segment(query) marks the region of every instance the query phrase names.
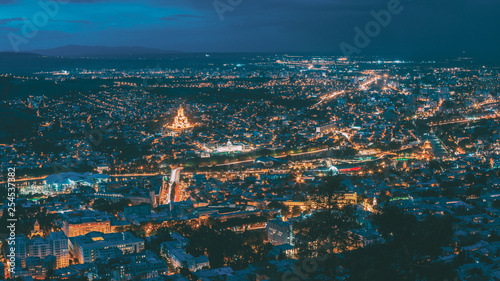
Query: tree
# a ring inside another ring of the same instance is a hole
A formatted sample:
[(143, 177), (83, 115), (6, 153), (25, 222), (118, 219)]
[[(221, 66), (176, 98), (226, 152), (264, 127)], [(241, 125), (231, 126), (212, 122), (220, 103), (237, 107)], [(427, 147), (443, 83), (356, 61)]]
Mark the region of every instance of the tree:
[(482, 188), (477, 186), (471, 186), (467, 188), (466, 193), (467, 196), (478, 197), (480, 197), (482, 193)]
[(492, 204), (493, 207), (496, 208), (500, 209), (500, 200), (494, 200)]
[(261, 233), (249, 231), (238, 233), (222, 228), (217, 224), (211, 227), (207, 226), (202, 226), (198, 229), (192, 231), (188, 238), (190, 242), (186, 251), (194, 256), (207, 255), (210, 261), (211, 267), (216, 267), (231, 266), (234, 270), (247, 268), (249, 263), (259, 262), (267, 258), (267, 253), (272, 249), (272, 245), (268, 243), (264, 243), (264, 239)]
[(46, 275), (45, 280), (50, 280), (52, 277), (54, 273), (54, 270), (52, 269), (48, 269)]
[(468, 184), (472, 184), (475, 183), (475, 179), (476, 179), (474, 175), (475, 174), (473, 174), (470, 172), (466, 174), (465, 178), (465, 182), (470, 183)]
[(121, 199), (117, 202), (115, 203), (111, 203), (105, 199), (99, 198), (94, 201), (93, 206), (92, 204), (93, 209), (104, 212), (107, 212), (112, 214), (116, 214), (122, 212), (123, 212), (125, 207), (130, 205), (131, 201), (128, 199)]
[(301, 208), (298, 206), (294, 206), (292, 209), (291, 216), (294, 217), (299, 216), (301, 212)]
[(431, 160), (429, 163), (429, 168), (433, 170), (440, 170), (441, 168), (440, 162), (436, 160)]
[(347, 187), (342, 184), (343, 176), (339, 175), (329, 175), (324, 178), (324, 182), (320, 186), (316, 188), (312, 187), (309, 193), (311, 199), (319, 209), (333, 210), (339, 208), (339, 200), (342, 200), (346, 191), (347, 191)]
[(311, 262), (322, 268), (322, 273), (332, 278), (335, 276), (337, 268), (341, 265), (341, 257), (336, 253), (343, 253), (356, 247), (359, 243), (358, 236), (352, 234), (351, 230), (358, 227), (355, 218), (355, 212), (356, 206), (350, 205), (343, 206), (339, 204), (343, 198), (346, 188), (342, 183), (343, 177), (330, 175), (324, 178), (324, 183), (315, 189), (310, 189), (310, 200), (319, 208), (310, 217), (294, 224), (295, 244), (298, 251), (299, 260), (296, 264), (299, 268)]
[(193, 281), (198, 280), (198, 277), (194, 274), (186, 267), (182, 267), (179, 272), (181, 275)]
[(429, 215), (422, 221), (417, 220), (415, 216), (404, 213), (401, 209), (389, 205), (384, 208), (381, 213), (375, 216), (374, 222), (385, 239), (386, 243), (357, 249), (345, 253), (343, 264), (350, 274), (349, 280), (368, 280), (372, 281), (393, 280), (415, 280), (420, 279), (437, 281), (448, 280), (454, 280), (456, 274), (450, 265), (433, 262), (430, 261), (439, 255), (442, 247), (450, 244), (452, 235), (451, 218), (447, 217), (438, 217)]
[(290, 213), (289, 207), (278, 201), (273, 201), (267, 205), (267, 209), (279, 209), (282, 215), (286, 217), (288, 217)]

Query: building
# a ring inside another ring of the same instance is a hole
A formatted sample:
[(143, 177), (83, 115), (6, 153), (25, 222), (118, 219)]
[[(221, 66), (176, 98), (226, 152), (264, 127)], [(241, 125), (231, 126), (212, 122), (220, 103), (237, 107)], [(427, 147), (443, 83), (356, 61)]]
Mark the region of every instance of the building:
[(30, 276), (34, 279), (45, 279), (47, 273), (49, 269), (54, 269), (55, 257), (50, 255), (51, 256), (43, 257), (28, 257), (26, 260), (26, 267), (28, 272), (28, 276)]
[(74, 264), (64, 268), (60, 269), (54, 271), (53, 278), (56, 280), (75, 280), (84, 277), (88, 280), (94, 280), (98, 278), (96, 265), (93, 263), (89, 263), (85, 264)]
[(144, 254), (139, 258), (135, 257), (132, 262), (130, 268), (131, 275), (135, 278), (140, 278), (141, 280), (149, 278), (154, 278), (160, 275), (165, 275), (168, 271), (167, 267), (166, 262), (154, 254), (148, 253), (149, 254)]
[(110, 218), (103, 214), (98, 213), (94, 212), (83, 212), (81, 213), (76, 213), (69, 216), (62, 222), (62, 229), (67, 237), (74, 237), (84, 235), (91, 232), (111, 233), (111, 223)]
[(109, 171), (109, 166), (105, 164), (99, 164), (96, 169), (99, 174), (101, 174), (105, 171)]
[(69, 254), (68, 237), (63, 233), (65, 232), (51, 232), (48, 237), (48, 239), (50, 242), (52, 255), (56, 257), (56, 268), (63, 268), (69, 266)]
[(316, 133), (326, 134), (331, 132), (335, 130), (336, 128), (336, 124), (331, 123), (333, 124), (328, 124), (320, 127), (316, 127)]
[(108, 182), (110, 177), (108, 175), (87, 173), (65, 172), (47, 176), (43, 181), (43, 190), (50, 193), (55, 192), (57, 193), (62, 192), (68, 192), (80, 185), (85, 186), (96, 186), (101, 183)]
[(361, 229), (357, 229), (350, 232), (355, 235), (359, 238), (361, 242), (361, 246), (364, 247), (371, 245), (380, 244), (385, 242), (384, 238), (376, 231), (375, 230)]
[(84, 235), (70, 238), (69, 241), (69, 249), (73, 256), (77, 258), (80, 263), (87, 263), (94, 262), (97, 257), (97, 251), (103, 249), (114, 247), (119, 248), (124, 254), (131, 253), (137, 253), (143, 251), (145, 248), (144, 240), (133, 235), (129, 232), (113, 233), (106, 234), (99, 232), (91, 232)]
[(16, 254), (15, 264), (16, 268), (26, 268), (26, 259), (28, 256), (28, 247), (30, 240), (26, 238), (23, 234), (16, 235), (15, 239), (16, 243), (15, 245), (16, 249), (15, 256)]
[(284, 159), (280, 159), (268, 156), (263, 156), (255, 159), (254, 162), (255, 165), (262, 165), (265, 167), (271, 167), (275, 165), (277, 166), (282, 165), (287, 165), (288, 163), (288, 161)]
[(151, 205), (146, 203), (143, 203), (141, 204), (129, 206), (125, 206), (124, 211), (125, 217), (132, 215), (143, 216), (141, 217), (150, 216), (151, 214)]
[(3, 263), (4, 262), (0, 262), (0, 280), (4, 280), (6, 278), (5, 271), (5, 267)]
[(234, 144), (230, 141), (228, 141), (226, 145), (222, 145), (218, 146), (217, 147), (213, 152), (221, 154), (234, 153), (238, 153), (251, 151), (252, 149), (250, 146), (242, 143), (234, 143)]
[(268, 220), (266, 228), (269, 242), (274, 246), (278, 245), (287, 244), (293, 245), (293, 235), (292, 222), (284, 221), (280, 219), (275, 219), (273, 220)]
[(339, 201), (337, 201), (340, 206), (351, 205), (357, 205), (357, 193), (355, 192), (344, 192), (346, 193), (341, 193), (338, 199), (337, 200)]
[(47, 238), (36, 236), (34, 238), (30, 239), (21, 234), (16, 236), (16, 268), (21, 268), (28, 269), (30, 276), (37, 275), (39, 277), (45, 274), (48, 269), (56, 269), (63, 268), (69, 265), (68, 237), (62, 232), (51, 232)]
[(124, 255), (122, 251), (117, 247), (111, 247), (107, 248), (97, 249), (94, 253), (96, 262), (106, 262), (110, 260), (121, 259)]
[(357, 193), (355, 192), (341, 191), (343, 192), (337, 192), (328, 196), (309, 195), (307, 196), (309, 200), (309, 205), (313, 208), (322, 208), (326, 205), (332, 204), (336, 203), (338, 207), (342, 208), (343, 206), (350, 205), (357, 205)]
[(40, 230), (40, 225), (38, 221), (39, 220), (36, 220), (34, 225), (34, 229), (31, 232), (30, 238), (37, 236), (42, 236), (44, 235), (43, 231)]
[(209, 261), (207, 256), (203, 255), (195, 258), (191, 254), (187, 254), (184, 248), (188, 245), (188, 239), (177, 233), (172, 233), (170, 236), (176, 240), (165, 242), (161, 244), (161, 251), (163, 256), (169, 259), (170, 262), (173, 267), (178, 268), (186, 267), (190, 270), (194, 272), (210, 267)]
[[(141, 280), (155, 278), (161, 275), (166, 275), (168, 271), (166, 262), (158, 257), (157, 255), (150, 251), (145, 251), (140, 253), (136, 253), (124, 255), (122, 253), (117, 247), (114, 247), (103, 250), (97, 250), (101, 253), (108, 253), (115, 252), (107, 258), (102, 258), (94, 263), (97, 265), (99, 278), (102, 280), (114, 280), (118, 281), (123, 280)], [(112, 252), (107, 250), (112, 249)]]

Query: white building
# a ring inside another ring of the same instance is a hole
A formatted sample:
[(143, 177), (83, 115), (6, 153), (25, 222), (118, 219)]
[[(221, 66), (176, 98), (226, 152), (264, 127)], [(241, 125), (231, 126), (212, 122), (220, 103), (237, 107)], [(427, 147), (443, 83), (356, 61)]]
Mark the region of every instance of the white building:
[(145, 244), (143, 239), (133, 236), (130, 232), (114, 233), (104, 234), (100, 232), (91, 232), (85, 235), (73, 237), (69, 239), (69, 249), (72, 255), (76, 257), (80, 263), (93, 263), (97, 256), (97, 250), (110, 248), (111, 247), (117, 247), (125, 254), (142, 252), (145, 248)]
[(96, 185), (100, 183), (109, 181), (109, 175), (86, 173), (66, 172), (64, 173), (55, 174), (47, 176), (43, 181), (43, 187), (44, 191), (49, 192), (66, 192), (70, 191), (75, 188), (79, 185), (88, 186), (92, 186)]
[(268, 220), (266, 228), (269, 242), (274, 246), (278, 245), (287, 244), (294, 245), (293, 236), (292, 223), (288, 221), (284, 221), (280, 219), (275, 219), (273, 220)]
[(218, 145), (216, 149), (215, 150), (216, 153), (234, 153), (247, 152), (252, 150), (252, 148), (248, 145), (241, 143), (234, 143), (234, 144), (230, 141), (228, 141), (226, 145)]
[(165, 242), (161, 244), (161, 249), (162, 255), (168, 258), (170, 262), (175, 268), (179, 268), (186, 267), (190, 270), (194, 272), (210, 267), (209, 261), (207, 256), (203, 255), (195, 258), (191, 254), (187, 254), (184, 248), (188, 245), (188, 239), (177, 233), (172, 233), (170, 236), (176, 240)]
[(68, 266), (69, 264), (68, 237), (62, 232), (52, 232), (46, 239), (36, 236), (32, 239), (28, 239), (23, 235), (16, 235), (16, 265), (23, 268), (26, 267), (26, 259), (30, 257), (47, 258), (45, 257), (54, 256), (56, 260), (55, 268), (62, 268)]

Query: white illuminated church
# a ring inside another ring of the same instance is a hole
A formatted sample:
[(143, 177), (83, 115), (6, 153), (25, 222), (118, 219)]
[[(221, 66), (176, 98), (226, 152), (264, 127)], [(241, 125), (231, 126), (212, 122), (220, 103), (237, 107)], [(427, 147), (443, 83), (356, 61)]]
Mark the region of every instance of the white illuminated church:
[(181, 106), (178, 111), (177, 116), (175, 116), (174, 121), (170, 127), (168, 128), (175, 130), (180, 130), (185, 129), (193, 127), (192, 126), (189, 122), (187, 118), (184, 114), (184, 110)]

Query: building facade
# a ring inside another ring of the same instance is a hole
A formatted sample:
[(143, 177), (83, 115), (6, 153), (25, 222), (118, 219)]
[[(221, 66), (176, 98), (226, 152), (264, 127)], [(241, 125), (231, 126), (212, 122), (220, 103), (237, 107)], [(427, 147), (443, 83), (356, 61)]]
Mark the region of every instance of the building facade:
[(79, 218), (73, 219), (63, 221), (63, 225), (62, 228), (67, 237), (74, 237), (78, 236), (85, 235), (91, 232), (101, 232), (106, 234), (111, 232), (111, 224), (109, 219), (101, 218)]
[(292, 223), (283, 221), (280, 219), (276, 219), (272, 220), (268, 220), (266, 228), (269, 242), (274, 246), (278, 245), (287, 244), (293, 245), (293, 236)]
[(37, 236), (32, 239), (27, 238), (22, 234), (16, 236), (16, 267), (29, 269), (28, 260), (33, 268), (34, 263), (38, 267), (42, 264), (49, 266), (45, 269), (57, 269), (65, 267), (69, 265), (69, 260), (68, 237), (62, 232), (53, 232), (45, 239)]
[(194, 272), (210, 267), (209, 260), (207, 256), (203, 255), (195, 258), (191, 254), (187, 254), (184, 248), (188, 245), (189, 242), (188, 239), (176, 233), (172, 233), (171, 236), (176, 240), (162, 243), (161, 248), (162, 255), (168, 259), (170, 263), (173, 267), (178, 268), (186, 267), (190, 270)]
[(97, 252), (98, 250), (116, 247), (121, 250), (125, 254), (142, 252), (145, 248), (145, 243), (143, 239), (136, 237), (129, 232), (115, 233), (111, 233), (107, 234), (99, 232), (90, 232), (85, 235), (69, 238), (69, 249), (71, 254), (81, 263), (89, 263), (94, 262), (97, 257)]

